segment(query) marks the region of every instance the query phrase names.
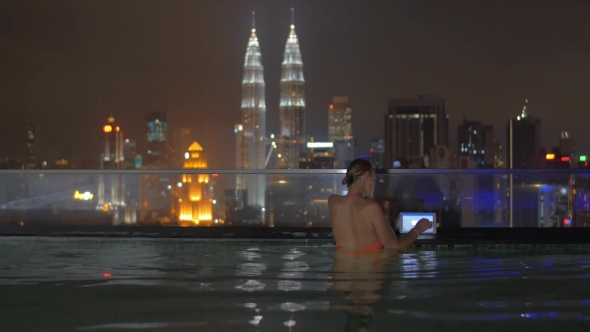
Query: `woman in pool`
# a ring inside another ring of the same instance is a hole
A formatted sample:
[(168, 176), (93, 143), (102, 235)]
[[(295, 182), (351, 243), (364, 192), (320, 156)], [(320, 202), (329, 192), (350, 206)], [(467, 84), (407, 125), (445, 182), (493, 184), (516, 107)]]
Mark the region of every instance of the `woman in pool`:
[(406, 249), (414, 242), (421, 233), (431, 228), (433, 223), (426, 219), (421, 219), (411, 231), (399, 240), (383, 215), (381, 206), (376, 202), (369, 200), (373, 194), (375, 183), (375, 172), (371, 163), (363, 159), (356, 159), (349, 164), (345, 179), (341, 182), (348, 187), (348, 194), (344, 196), (332, 195), (328, 201), (333, 232), (337, 247), (354, 249), (375, 250), (379, 251), (383, 248)]

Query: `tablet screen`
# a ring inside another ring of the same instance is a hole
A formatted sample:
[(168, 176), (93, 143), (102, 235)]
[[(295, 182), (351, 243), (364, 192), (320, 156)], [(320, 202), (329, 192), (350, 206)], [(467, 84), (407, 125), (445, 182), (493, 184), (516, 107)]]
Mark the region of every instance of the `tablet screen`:
[(419, 220), (423, 218), (427, 219), (433, 223), (433, 227), (421, 234), (436, 234), (436, 217), (434, 213), (404, 213), (400, 213), (401, 221), (400, 233), (404, 234), (410, 232), (415, 226)]

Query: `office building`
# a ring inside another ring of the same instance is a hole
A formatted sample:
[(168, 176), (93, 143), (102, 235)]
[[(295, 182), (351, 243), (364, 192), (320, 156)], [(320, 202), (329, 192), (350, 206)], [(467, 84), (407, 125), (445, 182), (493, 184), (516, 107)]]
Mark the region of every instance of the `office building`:
[(27, 126), (26, 131), (26, 148), (25, 159), (23, 163), (26, 169), (34, 169), (41, 168), (42, 166), (40, 158), (40, 149), (41, 151), (40, 142), (41, 135), (40, 130), (40, 125), (35, 125), (33, 126)]
[(291, 19), (290, 33), (285, 46), (284, 59), (282, 64), (281, 83), (281, 89), (279, 111), (280, 136), (277, 140), (278, 150), (278, 160), (279, 168), (297, 168), (299, 164), (299, 158), (301, 153), (305, 151), (306, 136), (305, 111), (306, 106), (305, 99), (305, 83), (303, 71), (303, 63), (297, 36), (295, 31), (294, 16), (294, 10), (291, 9), (292, 18)]
[(540, 119), (536, 118), (529, 114), (527, 109), (528, 99), (527, 99), (521, 113), (517, 116), (509, 120), (507, 126), (507, 143), (506, 150), (507, 154), (506, 163), (506, 167), (510, 169), (528, 169), (537, 167), (537, 153), (540, 147)]
[(169, 137), (168, 130), (168, 113), (164, 112), (147, 112), (146, 117), (147, 143), (146, 159), (143, 161), (149, 166), (167, 167), (168, 159), (168, 152)]
[(560, 148), (562, 156), (567, 156), (571, 158), (572, 159), (574, 159), (575, 155), (575, 141), (568, 131), (562, 131), (561, 134), (559, 144), (560, 142)]
[(331, 142), (352, 140), (353, 138), (352, 118), (353, 110), (349, 103), (349, 97), (333, 97), (332, 104), (329, 105), (328, 110), (328, 125), (329, 141)]
[(472, 121), (464, 119), (463, 123), (458, 126), (457, 134), (458, 140), (458, 149), (457, 149), (459, 156), (468, 156), (472, 158), (475, 164), (476, 168), (494, 168), (495, 159), (495, 142), (493, 126), (489, 125), (485, 125), (480, 122)]
[(425, 155), (428, 155), (433, 147), (439, 145), (448, 145), (448, 118), (445, 108), (445, 99), (432, 95), (421, 95), (417, 98), (401, 99), (389, 99), (388, 104), (388, 113), (385, 117), (385, 162), (388, 168), (393, 166), (394, 162), (398, 161), (402, 164), (409, 164), (422, 165)]
[(383, 169), (388, 167), (385, 164), (385, 143), (383, 139), (373, 139), (371, 143), (370, 154), (370, 160), (373, 165), (375, 169)]
[[(119, 170), (124, 169), (124, 143), (123, 132), (121, 128), (115, 121), (115, 117), (109, 117), (106, 124), (102, 127), (101, 140), (100, 169), (115, 170)], [(99, 174), (98, 177), (97, 197), (98, 207), (102, 209), (120, 206), (125, 206), (125, 179), (123, 174), (108, 174), (110, 175)]]
[(123, 145), (123, 149), (124, 169), (137, 169), (142, 166), (140, 161), (139, 163), (139, 158), (137, 151), (137, 145), (135, 140), (130, 140), (129, 138), (125, 138)]
[(338, 141), (334, 142), (334, 152), (336, 159), (336, 168), (346, 169), (351, 162), (357, 158), (357, 149), (356, 140), (352, 140), (342, 141)]

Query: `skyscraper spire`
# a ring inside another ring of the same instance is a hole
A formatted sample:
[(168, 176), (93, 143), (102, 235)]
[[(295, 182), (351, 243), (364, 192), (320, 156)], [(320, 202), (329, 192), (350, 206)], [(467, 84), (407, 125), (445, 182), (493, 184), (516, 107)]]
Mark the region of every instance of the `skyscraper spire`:
[[(244, 67), (242, 85), (241, 122), (237, 127), (242, 129), (234, 131), (236, 135), (241, 135), (239, 141), (240, 145), (236, 147), (236, 169), (265, 169), (266, 115), (264, 69), (261, 59), (260, 45), (256, 34), (255, 21), (255, 12), (252, 12), (252, 26), (244, 60)], [(256, 205), (263, 204), (265, 184), (263, 180), (255, 179), (256, 175), (251, 176), (239, 176), (236, 180), (237, 189), (248, 189), (249, 205)]]
[(291, 19), (290, 32), (285, 46), (284, 59), (282, 64), (281, 87), (280, 110), (280, 125), (281, 137), (279, 141), (278, 152), (280, 154), (279, 161), (280, 168), (298, 168), (300, 153), (304, 151), (306, 138), (305, 127), (305, 82), (303, 72), (303, 64), (297, 37), (295, 30), (294, 17), (294, 10), (292, 7), (291, 12)]

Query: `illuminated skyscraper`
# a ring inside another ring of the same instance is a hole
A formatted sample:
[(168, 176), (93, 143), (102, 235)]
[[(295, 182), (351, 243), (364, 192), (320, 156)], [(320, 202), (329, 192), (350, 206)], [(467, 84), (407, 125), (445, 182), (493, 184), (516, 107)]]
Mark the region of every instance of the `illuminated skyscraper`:
[(463, 123), (459, 125), (457, 131), (458, 143), (458, 147), (457, 151), (459, 156), (468, 156), (473, 159), (476, 168), (493, 168), (495, 164), (496, 142), (494, 136), (493, 126), (483, 124), (480, 122), (464, 119)]
[(291, 12), (292, 19), (290, 33), (285, 46), (284, 59), (282, 65), (281, 86), (280, 109), (279, 119), (280, 123), (280, 137), (278, 141), (279, 165), (280, 168), (298, 168), (300, 154), (305, 151), (306, 136), (305, 123), (305, 82), (303, 72), (303, 64), (297, 36), (295, 31), (294, 16), (294, 10), (292, 7)]
[[(236, 169), (265, 169), (266, 135), (266, 115), (265, 92), (264, 69), (262, 62), (259, 42), (256, 34), (255, 21), (255, 13), (252, 12), (252, 28), (245, 55), (242, 88), (241, 123), (235, 127), (234, 133), (238, 136), (236, 140)], [(236, 180), (236, 189), (247, 189), (249, 193), (249, 205), (256, 206), (264, 206), (265, 177), (257, 175), (240, 176)]]
[(537, 155), (540, 145), (540, 119), (534, 117), (529, 114), (527, 109), (528, 99), (527, 99), (521, 113), (508, 121), (507, 130), (507, 145), (506, 150), (507, 154), (506, 165), (508, 169), (518, 169), (535, 168), (537, 165)]
[(26, 155), (24, 163), (26, 169), (32, 169), (41, 167), (41, 162), (39, 156), (40, 148), (39, 144), (40, 140), (40, 125), (34, 126), (29, 126), (25, 129), (27, 130), (26, 137)]
[(167, 157), (168, 157), (167, 152), (169, 136), (168, 133), (168, 114), (165, 112), (150, 112), (146, 114), (147, 130), (147, 140), (148, 144), (147, 149), (147, 154), (146, 162), (148, 166), (163, 166), (168, 162)]
[(329, 106), (328, 111), (329, 141), (331, 142), (351, 140), (353, 139), (352, 124), (352, 115), (353, 111), (349, 104), (349, 100), (348, 97), (333, 97), (333, 102)]
[[(176, 193), (175, 198), (178, 203), (172, 205), (174, 214), (176, 214), (181, 225), (192, 226), (198, 225), (203, 226), (211, 225), (212, 221), (212, 206), (211, 191), (209, 185), (209, 174), (183, 174), (181, 180), (176, 186)], [(208, 167), (206, 155), (199, 143), (195, 141), (188, 149), (185, 155), (185, 161), (182, 169), (198, 170), (201, 169), (208, 169)]]
[[(120, 127), (115, 122), (114, 117), (109, 117), (102, 129), (100, 164), (100, 169), (124, 169), (124, 143), (123, 132)], [(125, 188), (124, 176), (120, 174), (105, 175), (100, 174), (98, 180), (98, 203), (100, 208), (105, 205), (112, 206), (125, 206), (124, 198)]]

